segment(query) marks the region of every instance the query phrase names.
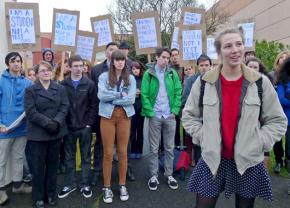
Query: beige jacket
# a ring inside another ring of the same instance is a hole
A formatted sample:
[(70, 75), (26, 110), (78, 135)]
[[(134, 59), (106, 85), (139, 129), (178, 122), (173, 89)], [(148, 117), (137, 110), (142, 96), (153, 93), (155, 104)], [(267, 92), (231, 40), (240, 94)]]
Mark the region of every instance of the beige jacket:
[[(279, 141), (286, 131), (287, 127), (287, 119), (279, 102), (278, 97), (270, 81), (263, 75), (242, 65), (242, 71), (244, 78), (243, 84), (244, 94), (244, 98), (241, 102), (241, 112), (235, 137), (234, 152), (234, 157), (238, 171), (241, 175), (249, 168), (263, 161), (264, 157), (264, 152), (270, 151), (275, 142)], [(221, 95), (219, 88), (221, 67), (217, 67), (203, 75), (202, 79), (206, 81), (203, 102), (203, 118), (200, 118), (199, 100), (201, 83), (198, 77), (192, 88), (190, 94), (183, 110), (182, 121), (184, 128), (192, 137), (193, 143), (201, 146), (202, 152), (202, 157), (211, 170), (212, 174), (216, 174), (221, 160), (221, 154), (222, 144), (220, 119)], [(263, 95), (261, 118), (263, 125), (259, 123), (259, 113), (261, 104), (256, 83), (255, 82), (262, 76), (262, 81)]]

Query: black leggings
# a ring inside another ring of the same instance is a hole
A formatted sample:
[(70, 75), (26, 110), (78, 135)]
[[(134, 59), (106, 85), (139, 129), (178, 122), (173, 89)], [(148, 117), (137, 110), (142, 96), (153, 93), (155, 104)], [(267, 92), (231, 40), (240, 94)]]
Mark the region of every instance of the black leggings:
[[(196, 202), (196, 208), (214, 208), (218, 199), (218, 197), (210, 198), (203, 197), (198, 194), (197, 193)], [(254, 208), (254, 204), (255, 198), (244, 198), (236, 194), (235, 197), (235, 207), (238, 208)]]

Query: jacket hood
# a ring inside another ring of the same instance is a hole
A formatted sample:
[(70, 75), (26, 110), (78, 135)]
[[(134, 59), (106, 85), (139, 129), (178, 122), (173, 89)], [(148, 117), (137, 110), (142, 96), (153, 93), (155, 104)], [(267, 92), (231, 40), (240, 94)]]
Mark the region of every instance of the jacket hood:
[[(245, 79), (251, 83), (253, 83), (257, 81), (261, 76), (261, 74), (243, 64), (241, 64), (242, 73)], [(212, 84), (213, 84), (217, 81), (219, 77), (223, 66), (221, 65), (217, 66), (217, 67), (212, 69), (206, 73), (204, 75), (202, 78), (203, 80)]]

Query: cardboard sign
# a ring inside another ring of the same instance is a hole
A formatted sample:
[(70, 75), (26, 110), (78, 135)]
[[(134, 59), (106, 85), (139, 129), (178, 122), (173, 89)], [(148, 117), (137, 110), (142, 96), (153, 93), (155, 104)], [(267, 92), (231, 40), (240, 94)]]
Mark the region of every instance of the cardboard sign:
[(216, 60), (218, 59), (218, 55), (215, 48), (214, 44), (215, 38), (211, 37), (207, 37), (207, 56), (209, 56), (212, 61)]
[(113, 34), (114, 34), (113, 29), (112, 19), (111, 15), (104, 15), (100, 16), (94, 17), (89, 18), (91, 19), (92, 32), (93, 31), (98, 34), (98, 42), (97, 46), (98, 46), (97, 50), (99, 51), (103, 51), (106, 49), (106, 45), (109, 43), (114, 41)]
[(82, 31), (78, 31), (77, 40), (76, 50), (76, 54), (80, 55), (82, 58), (88, 60), (92, 63), (94, 63), (97, 49), (98, 34), (92, 32)]
[(182, 7), (181, 14), (181, 21), (183, 25), (193, 25), (200, 24), (204, 23), (204, 20), (205, 10), (201, 8), (186, 7)]
[(40, 50), (40, 35), (39, 12), (39, 8), (37, 3), (19, 3), (5, 2), (6, 25), (8, 41), (8, 47), (9, 51), (17, 51), (26, 50), (35, 51)]
[(175, 24), (175, 25), (171, 40), (171, 49), (175, 48), (178, 49), (179, 49), (178, 37), (179, 33), (179, 25), (182, 23), (178, 22)]
[(160, 26), (158, 16), (158, 12), (156, 11), (151, 11), (153, 12), (136, 13), (132, 14), (131, 19), (132, 19), (133, 27), (134, 38), (136, 53), (137, 55), (155, 53), (155, 51), (157, 47), (161, 47), (161, 39)]
[(79, 26), (79, 20), (80, 12), (78, 11), (74, 11), (59, 9), (54, 9), (53, 12), (53, 17), (52, 38), (52, 48), (62, 51), (69, 51), (74, 52), (76, 47), (77, 33)]
[(197, 59), (201, 54), (206, 53), (206, 31), (204, 23), (203, 25), (192, 25), (190, 26), (186, 25), (182, 25), (180, 26), (179, 39), (180, 52), (181, 62), (181, 66), (188, 67), (194, 64)]
[(245, 41), (245, 49), (247, 50), (251, 50), (255, 51), (254, 40), (254, 35), (255, 23), (253, 22), (249, 22), (251, 23), (242, 23), (237, 25), (243, 29), (243, 33)]

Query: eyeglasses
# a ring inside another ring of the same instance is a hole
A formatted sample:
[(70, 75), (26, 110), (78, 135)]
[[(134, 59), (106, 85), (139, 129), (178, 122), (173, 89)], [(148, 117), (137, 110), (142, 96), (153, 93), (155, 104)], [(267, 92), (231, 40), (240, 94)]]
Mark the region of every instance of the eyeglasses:
[(38, 73), (52, 72), (53, 71), (49, 69), (45, 69), (43, 70), (39, 70)]

